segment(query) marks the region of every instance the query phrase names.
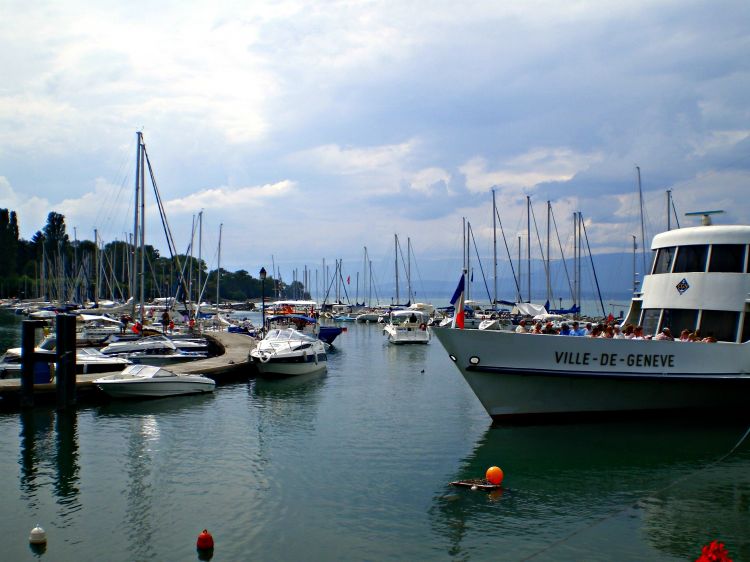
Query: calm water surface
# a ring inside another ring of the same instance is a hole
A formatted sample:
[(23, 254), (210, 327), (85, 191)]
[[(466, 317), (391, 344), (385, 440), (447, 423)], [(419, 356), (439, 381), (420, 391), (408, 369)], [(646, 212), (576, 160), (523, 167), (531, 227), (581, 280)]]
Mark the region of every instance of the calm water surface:
[[(711, 423), (710, 419), (507, 427), (495, 427), (439, 345), (389, 348), (378, 326), (352, 325), (340, 338), (325, 375), (276, 381), (256, 380), (219, 387), (213, 395), (83, 407), (68, 415), (41, 408), (26, 413), (0, 414), (0, 517), (4, 539), (2, 560), (196, 561), (195, 540), (205, 527), (215, 538), (214, 560), (690, 560), (698, 557), (701, 545), (717, 537), (726, 543), (734, 560), (750, 560), (750, 442), (722, 460), (747, 429), (744, 424)], [(489, 494), (450, 487), (450, 480), (480, 476), (494, 463), (507, 473), (502, 492)], [(49, 543), (45, 554), (31, 552), (27, 534), (37, 522), (47, 530)], [(18, 332), (6, 314), (0, 320), (0, 346), (11, 345), (4, 334)]]

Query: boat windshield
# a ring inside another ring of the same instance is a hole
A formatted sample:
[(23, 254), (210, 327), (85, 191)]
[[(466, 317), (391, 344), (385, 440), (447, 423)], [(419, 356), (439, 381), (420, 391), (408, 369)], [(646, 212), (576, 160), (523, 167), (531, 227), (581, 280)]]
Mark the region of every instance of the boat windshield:
[(264, 339), (269, 340), (283, 341), (294, 340), (314, 341), (316, 338), (299, 332), (296, 330), (288, 328), (284, 329), (274, 329), (268, 332), (268, 333)]
[(420, 311), (415, 311), (403, 310), (401, 311), (392, 311), (390, 317), (392, 324), (397, 325), (410, 323), (413, 324), (417, 324), (426, 323), (426, 315)]

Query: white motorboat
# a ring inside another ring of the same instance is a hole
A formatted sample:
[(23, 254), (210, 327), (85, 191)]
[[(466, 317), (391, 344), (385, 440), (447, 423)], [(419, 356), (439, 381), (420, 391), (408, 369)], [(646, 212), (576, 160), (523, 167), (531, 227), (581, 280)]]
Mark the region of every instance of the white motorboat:
[(290, 376), (306, 374), (324, 370), (327, 368), (327, 361), (326, 344), (318, 338), (304, 334), (293, 328), (285, 328), (283, 329), (272, 329), (268, 333), (249, 354), (249, 358), (257, 367), (261, 374), (271, 376)]
[[(76, 353), (76, 374), (91, 374), (116, 371), (133, 363), (126, 358), (105, 355), (95, 348), (77, 348)], [(0, 359), (0, 378), (21, 378), (22, 351), (20, 347), (8, 349)], [(41, 341), (35, 349), (35, 353), (49, 356), (49, 363), (56, 362), (56, 335), (49, 335)]]
[(215, 383), (212, 379), (196, 374), (178, 374), (161, 367), (146, 365), (131, 365), (121, 372), (106, 376), (93, 381), (96, 386), (113, 398), (153, 398), (210, 392), (214, 391)]
[[(642, 292), (633, 298), (625, 323), (642, 326), (644, 334), (654, 339), (619, 339), (523, 334), (499, 330), (435, 329), (436, 336), (493, 419), (554, 417), (603, 413), (711, 409), (717, 412), (747, 408), (750, 386), (750, 282), (749, 264), (750, 226), (701, 226), (667, 231), (654, 237), (652, 249), (656, 254), (650, 275), (645, 275)], [(710, 343), (661, 340), (657, 338), (666, 326), (676, 334), (684, 329), (701, 335)]]
[(430, 319), (427, 313), (421, 310), (403, 309), (391, 311), (388, 317), (388, 321), (383, 328), (383, 332), (387, 337), (388, 342), (394, 344), (425, 344), (429, 343), (431, 336), (431, 332), (428, 323)]
[(101, 350), (104, 355), (111, 356), (125, 357), (134, 363), (153, 365), (164, 365), (206, 358), (207, 354), (202, 351), (184, 351), (190, 347), (181, 348), (177, 345), (184, 346), (191, 342), (182, 342), (178, 344), (163, 335), (158, 335), (136, 339), (128, 339), (112, 342)]

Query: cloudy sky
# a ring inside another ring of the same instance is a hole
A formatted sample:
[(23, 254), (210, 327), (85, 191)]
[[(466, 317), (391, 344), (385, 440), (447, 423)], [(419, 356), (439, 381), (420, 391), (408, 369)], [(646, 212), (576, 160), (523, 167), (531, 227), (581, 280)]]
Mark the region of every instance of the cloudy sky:
[[(724, 208), (723, 223), (748, 223), (750, 172), (750, 4), (745, 0), (614, 1), (536, 0), (449, 2), (256, 0), (232, 2), (33, 2), (6, 0), (0, 4), (0, 205), (17, 211), (23, 238), (42, 228), (49, 210), (64, 214), (70, 235), (91, 239), (96, 228), (104, 241), (123, 239), (132, 228), (136, 130), (142, 131), (177, 245), (186, 250), (195, 214), (203, 210), (203, 258), (215, 268), (219, 225), (223, 222), (222, 267), (256, 272), (261, 266), (312, 267), (341, 258), (351, 270), (361, 269), (363, 246), (367, 246), (374, 268), (392, 266), (394, 233), (410, 240), (425, 277), (456, 276), (462, 257), (462, 216), (471, 222), (481, 252), (491, 252), (492, 188), (496, 191), (500, 217), (512, 243), (526, 231), (526, 195), (531, 196), (540, 233), (546, 233), (546, 200), (551, 200), (563, 243), (570, 241), (572, 211), (582, 211), (594, 252), (627, 252), (639, 230), (636, 167), (641, 168), (648, 232), (655, 233), (666, 225), (665, 191), (671, 188), (681, 224), (689, 224), (685, 211)], [(167, 251), (153, 208), (148, 218), (148, 241)]]

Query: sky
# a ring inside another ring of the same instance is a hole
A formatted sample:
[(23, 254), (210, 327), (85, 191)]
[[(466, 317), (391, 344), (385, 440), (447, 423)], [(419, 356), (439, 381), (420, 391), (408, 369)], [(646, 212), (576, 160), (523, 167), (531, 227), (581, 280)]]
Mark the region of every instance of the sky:
[[(546, 238), (546, 201), (550, 201), (563, 248), (571, 244), (573, 212), (582, 212), (593, 254), (628, 252), (641, 229), (636, 165), (640, 169), (647, 238), (666, 228), (666, 190), (671, 190), (680, 226), (695, 224), (684, 212), (722, 208), (718, 223), (747, 225), (750, 219), (750, 25), (750, 4), (745, 0), (513, 1), (299, 1), (34, 2), (3, 0), (0, 9), (0, 187), (0, 207), (17, 211), (22, 238), (30, 239), (52, 211), (64, 214), (70, 237), (122, 241), (132, 229), (136, 131), (142, 131), (177, 249), (187, 251), (198, 212), (203, 212), (201, 253), (209, 268), (256, 271), (274, 266), (290, 281), (293, 268), (321, 269), (341, 258), (345, 276), (363, 269), (365, 247), (379, 280), (394, 274), (394, 234), (405, 252), (408, 238), (421, 278), (456, 279), (461, 270), (464, 218), (471, 224), (479, 253), (492, 258), (492, 191), (512, 254), (526, 234), (526, 196), (534, 210), (532, 253), (540, 256), (536, 230)], [(167, 246), (148, 190), (147, 241), (166, 254)]]

